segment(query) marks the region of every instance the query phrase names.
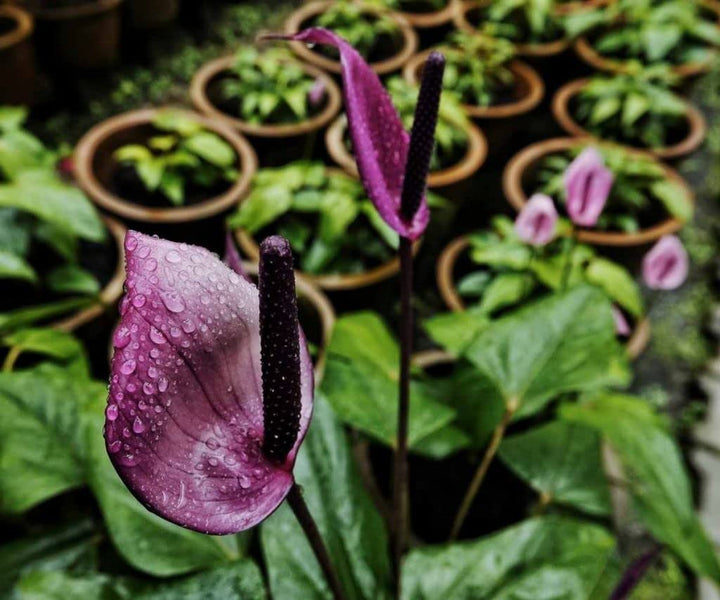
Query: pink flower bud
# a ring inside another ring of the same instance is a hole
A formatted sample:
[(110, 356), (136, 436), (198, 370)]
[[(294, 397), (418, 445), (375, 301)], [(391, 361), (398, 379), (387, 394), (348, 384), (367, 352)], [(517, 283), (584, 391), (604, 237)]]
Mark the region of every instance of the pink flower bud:
[(689, 263), (687, 252), (678, 237), (673, 235), (667, 235), (660, 239), (650, 251), (645, 255), (642, 266), (643, 278), (647, 286), (652, 289), (673, 290), (681, 286), (687, 278)]
[(615, 325), (615, 330), (617, 335), (624, 337), (628, 337), (631, 333), (631, 329), (629, 324), (625, 316), (621, 310), (613, 304), (612, 309), (612, 313)]
[(565, 172), (564, 180), (566, 195), (566, 209), (573, 223), (582, 227), (595, 227), (604, 208), (614, 181), (613, 173), (605, 166), (602, 156), (595, 148), (586, 148), (570, 165)]
[(517, 217), (515, 223), (515, 231), (522, 241), (535, 246), (543, 246), (550, 242), (555, 236), (558, 217), (553, 201), (549, 196), (542, 194), (535, 194), (530, 198)]
[(312, 107), (316, 109), (320, 107), (326, 95), (326, 88), (324, 80), (320, 78), (317, 78), (310, 89), (308, 93), (308, 99), (309, 103)]

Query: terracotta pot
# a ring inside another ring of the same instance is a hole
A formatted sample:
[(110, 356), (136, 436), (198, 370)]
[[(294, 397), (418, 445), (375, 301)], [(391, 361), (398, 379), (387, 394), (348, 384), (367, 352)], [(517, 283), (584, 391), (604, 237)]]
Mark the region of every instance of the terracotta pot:
[(616, 0), (572, 0), (563, 3), (559, 3), (555, 8), (556, 15), (566, 15), (587, 10), (591, 10), (609, 5)]
[(102, 208), (127, 219), (148, 223), (182, 223), (205, 219), (232, 208), (246, 195), (257, 166), (257, 160), (254, 152), (245, 138), (224, 123), (209, 119), (185, 110), (186, 115), (196, 120), (206, 129), (220, 136), (233, 147), (239, 159), (240, 178), (223, 194), (193, 205), (162, 208), (145, 206), (117, 196), (110, 189), (110, 184), (117, 167), (113, 154), (119, 147), (131, 143), (141, 143), (153, 133), (152, 122), (160, 109), (141, 109), (116, 116), (100, 123), (85, 134), (76, 147), (74, 159), (78, 183), (94, 202)]
[(173, 22), (178, 17), (180, 6), (180, 0), (127, 0), (128, 8), (132, 25), (138, 29), (149, 29), (162, 26)]
[[(307, 273), (300, 271), (295, 271), (299, 276), (325, 290), (332, 291), (341, 291), (352, 290), (369, 286), (388, 279), (399, 272), (399, 259), (396, 257), (386, 263), (361, 273), (345, 274), (332, 274), (324, 275)], [(243, 255), (249, 257), (251, 261), (257, 262), (259, 258), (259, 245), (253, 236), (242, 228), (234, 230), (234, 235)], [(328, 167), (326, 171), (330, 174), (346, 174), (338, 169)], [(417, 254), (421, 243), (418, 241), (413, 244), (413, 255)]]
[(117, 253), (116, 267), (112, 276), (99, 293), (99, 301), (62, 320), (55, 322), (52, 326), (65, 331), (72, 331), (94, 320), (117, 303), (122, 293), (125, 278), (124, 265), (125, 261), (124, 254), (124, 239), (127, 230), (123, 224), (108, 216), (101, 217), (107, 228)]
[[(556, 138), (537, 143), (529, 146), (513, 157), (507, 165), (503, 174), (503, 190), (508, 201), (519, 212), (529, 199), (523, 187), (523, 177), (526, 172), (548, 155), (585, 146), (589, 143), (599, 146), (618, 146), (589, 138)], [(683, 222), (676, 218), (670, 217), (660, 223), (634, 233), (609, 232), (585, 229), (577, 229), (577, 239), (585, 243), (602, 246), (637, 246), (650, 243), (665, 235), (676, 232), (683, 227)], [(694, 204), (695, 199), (692, 190), (681, 176), (673, 169), (659, 162), (667, 177), (683, 189), (689, 201)], [(625, 149), (632, 155), (647, 157), (657, 160), (652, 154), (639, 150)]]
[[(688, 134), (683, 140), (671, 146), (656, 148), (647, 148), (631, 147), (635, 149), (646, 150), (659, 158), (666, 159), (674, 159), (692, 152), (702, 144), (707, 134), (707, 126), (704, 115), (688, 101), (683, 101), (685, 105), (685, 117), (688, 128)], [(592, 79), (586, 78), (567, 83), (554, 96), (552, 104), (552, 110), (556, 120), (566, 133), (578, 137), (596, 137), (586, 130), (573, 118), (569, 107), (572, 100)]]
[(34, 28), (34, 22), (32, 16), (27, 12), (13, 5), (0, 5), (0, 104), (28, 105), (33, 103), (36, 90), (36, 72), (34, 54), (31, 38)]
[[(618, 60), (606, 57), (595, 50), (587, 37), (581, 37), (576, 40), (574, 47), (577, 53), (584, 62), (596, 70), (613, 73), (627, 73), (636, 67), (630, 61)], [(690, 77), (707, 72), (713, 66), (716, 55), (706, 61), (681, 64), (672, 67), (672, 71), (682, 77)], [(716, 15), (716, 20), (720, 25), (720, 2), (716, 0), (698, 0), (702, 6)]]
[(47, 63), (60, 68), (81, 69), (85, 70), (105, 68), (116, 63), (119, 55), (121, 20), (120, 7), (122, 0), (91, 0), (75, 5), (60, 7), (51, 7), (47, 0), (32, 0), (27, 3), (37, 22), (37, 33), (36, 38), (41, 55)]
[(208, 87), (214, 81), (220, 78), (231, 70), (235, 62), (235, 56), (228, 56), (208, 62), (196, 73), (192, 80), (190, 88), (190, 95), (193, 103), (198, 110), (210, 117), (224, 121), (239, 131), (247, 135), (264, 138), (287, 138), (301, 136), (312, 133), (326, 126), (338, 113), (342, 104), (342, 98), (340, 90), (334, 80), (321, 69), (312, 65), (290, 60), (286, 61), (302, 68), (304, 72), (316, 79), (322, 80), (325, 86), (327, 100), (325, 108), (318, 114), (302, 122), (287, 124), (253, 124), (245, 121), (223, 111), (214, 105), (208, 94)]
[[(462, 104), (468, 116), (478, 119), (498, 119), (509, 118), (529, 112), (538, 106), (544, 97), (545, 87), (541, 77), (530, 65), (518, 60), (513, 60), (508, 67), (515, 77), (515, 88), (513, 94), (514, 99), (510, 102), (488, 106), (480, 106), (469, 104)], [(403, 72), (405, 79), (413, 85), (419, 85), (423, 66), (428, 56), (434, 49), (429, 49), (414, 56), (406, 65)], [(436, 48), (442, 52), (443, 47)]]
[[(482, 165), (487, 157), (488, 147), (486, 138), (480, 129), (472, 123), (466, 130), (468, 137), (468, 148), (464, 157), (459, 163), (448, 168), (432, 172), (428, 179), (428, 187), (434, 189), (447, 187), (467, 179), (473, 175)], [(357, 177), (358, 172), (354, 157), (347, 149), (344, 139), (347, 126), (346, 119), (342, 116), (335, 120), (325, 133), (325, 141), (328, 152), (333, 160), (347, 173)]]
[[(404, 18), (394, 13), (387, 12), (373, 6), (365, 6), (364, 10), (370, 14), (387, 16), (395, 21), (400, 31), (403, 41), (400, 49), (392, 56), (379, 62), (375, 62), (370, 65), (377, 74), (382, 75), (400, 70), (409, 59), (416, 51), (419, 43), (416, 32)], [(293, 34), (307, 27), (309, 21), (323, 13), (335, 3), (331, 0), (307, 3), (291, 14), (285, 23), (285, 33)], [(310, 49), (306, 44), (298, 42), (291, 42), (290, 46), (294, 53), (303, 60), (333, 73), (341, 73), (341, 66), (339, 61), (328, 58)]]
[[(527, 44), (516, 44), (517, 52), (521, 55), (532, 57), (546, 57), (560, 54), (570, 47), (570, 40), (563, 38), (549, 42), (536, 44), (531, 43)], [(469, 33), (477, 33), (477, 30), (468, 19), (468, 13), (487, 4), (492, 0), (467, 0), (456, 4), (453, 17), (456, 27), (462, 31)]]
[[(448, 309), (454, 312), (462, 312), (466, 310), (465, 304), (457, 289), (455, 282), (455, 270), (458, 259), (470, 248), (470, 240), (468, 236), (462, 236), (457, 238), (444, 249), (437, 262), (436, 269), (436, 280), (441, 297)], [(644, 351), (648, 344), (650, 337), (650, 321), (646, 316), (637, 321), (630, 337), (625, 344), (630, 359), (634, 360)]]
[(440, 10), (426, 13), (418, 13), (399, 11), (395, 12), (402, 17), (413, 27), (417, 29), (430, 29), (440, 27), (452, 22), (455, 9), (454, 4), (460, 0), (448, 0), (446, 6)]

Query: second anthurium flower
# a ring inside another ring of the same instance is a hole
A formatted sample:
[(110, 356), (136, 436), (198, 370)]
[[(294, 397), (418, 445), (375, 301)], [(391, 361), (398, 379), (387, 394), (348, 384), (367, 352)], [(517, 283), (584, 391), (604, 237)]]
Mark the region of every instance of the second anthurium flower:
[(525, 205), (517, 217), (515, 223), (515, 231), (521, 240), (533, 246), (543, 246), (552, 241), (556, 234), (558, 215), (553, 201), (549, 196), (542, 194), (534, 194)]
[[(114, 353), (105, 428), (107, 450), (121, 478), (136, 497), (153, 512), (184, 527), (211, 534), (234, 533), (256, 525), (274, 511), (294, 485), (292, 467), (309, 423), (313, 399), (313, 377), (310, 356), (294, 318), (294, 346), (269, 337), (269, 342), (261, 344), (261, 292), (207, 250), (130, 232), (126, 237), (127, 293), (121, 305), (121, 320), (114, 336)], [(281, 402), (287, 401), (289, 407), (268, 406), (267, 383), (264, 403), (263, 378), (284, 382), (293, 378), (292, 363), (299, 364), (299, 397), (271, 382)], [(269, 265), (290, 248), (276, 243), (268, 248)]]
[(602, 156), (596, 148), (587, 148), (574, 159), (565, 172), (564, 181), (567, 213), (574, 224), (581, 227), (594, 227), (604, 209), (614, 182), (614, 175), (606, 166)]

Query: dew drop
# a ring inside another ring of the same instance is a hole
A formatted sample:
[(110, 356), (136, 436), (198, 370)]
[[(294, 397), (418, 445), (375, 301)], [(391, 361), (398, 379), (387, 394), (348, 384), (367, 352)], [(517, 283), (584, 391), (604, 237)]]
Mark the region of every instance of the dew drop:
[(206, 442), (206, 446), (211, 450), (215, 450), (219, 447), (219, 443), (216, 439), (211, 437)]
[(165, 337), (156, 327), (151, 327), (150, 331), (149, 336), (152, 342), (156, 344), (163, 344), (167, 341)]
[(155, 393), (155, 386), (151, 383), (146, 381), (143, 385), (142, 390), (143, 388), (143, 393), (149, 396)]
[(121, 447), (122, 444), (120, 440), (117, 440), (109, 444), (108, 448), (110, 453), (116, 453), (120, 451)]
[(136, 361), (132, 359), (129, 359), (122, 364), (120, 368), (120, 372), (125, 375), (130, 375), (135, 371), (136, 367)]
[(169, 291), (171, 292), (165, 292), (161, 294), (161, 299), (167, 310), (173, 313), (179, 313), (185, 310), (185, 305), (181, 297), (175, 292)]
[(150, 366), (147, 371), (148, 376), (152, 379), (156, 379), (157, 378), (159, 373), (157, 368)]
[(117, 419), (118, 415), (118, 409), (117, 405), (113, 404), (109, 404), (106, 409), (106, 416), (109, 421), (114, 421)]
[(133, 236), (128, 235), (126, 238), (125, 245), (126, 249), (131, 252), (137, 248), (138, 242), (137, 238)]
[(150, 272), (154, 272), (157, 268), (157, 261), (153, 258), (149, 258), (145, 263), (144, 267), (146, 271)]
[(167, 390), (168, 386), (168, 379), (164, 377), (161, 377), (158, 381), (158, 389), (160, 392), (164, 392)]
[(150, 253), (150, 248), (147, 246), (143, 246), (138, 249), (137, 253), (140, 258), (146, 258)]
[(145, 430), (145, 426), (139, 416), (136, 416), (134, 421), (133, 424), (133, 429), (134, 433), (139, 434), (143, 433)]
[(147, 300), (145, 295), (141, 294), (138, 294), (133, 297), (131, 301), (132, 305), (136, 308), (140, 308), (144, 306), (145, 305)]
[(113, 342), (115, 347), (119, 349), (126, 347), (129, 343), (131, 338), (129, 329), (123, 326), (117, 329), (113, 337)]
[(181, 326), (184, 332), (188, 334), (192, 333), (196, 330), (196, 326), (190, 319), (186, 319), (182, 321)]
[(170, 250), (166, 255), (165, 258), (167, 262), (172, 263), (177, 263), (181, 261), (181, 258), (178, 252), (174, 250)]

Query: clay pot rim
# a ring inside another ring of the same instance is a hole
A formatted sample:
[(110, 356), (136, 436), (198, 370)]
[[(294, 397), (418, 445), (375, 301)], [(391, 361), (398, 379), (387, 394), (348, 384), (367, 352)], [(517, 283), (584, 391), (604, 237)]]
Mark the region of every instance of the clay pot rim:
[[(556, 55), (561, 53), (570, 47), (571, 43), (570, 39), (562, 38), (548, 42), (536, 44), (514, 44), (519, 55), (538, 57), (547, 57)], [(455, 6), (453, 20), (457, 28), (462, 31), (469, 33), (476, 33), (477, 29), (467, 20), (467, 12), (491, 0), (464, 0), (458, 2)]]
[[(608, 147), (618, 147), (620, 145), (592, 138), (574, 137), (564, 137), (545, 140), (528, 146), (515, 155), (507, 164), (502, 177), (503, 191), (508, 202), (519, 212), (528, 200), (522, 186), (522, 176), (529, 167), (548, 154), (569, 150), (576, 146), (584, 146), (589, 144)], [(683, 222), (674, 217), (668, 217), (664, 221), (635, 233), (608, 232), (585, 229), (577, 229), (577, 239), (582, 242), (600, 246), (637, 246), (652, 242), (665, 235), (677, 232), (684, 226)], [(649, 158), (661, 166), (667, 178), (679, 185), (685, 192), (689, 201), (695, 204), (695, 196), (688, 184), (675, 170), (660, 161), (649, 152), (623, 147), (629, 154)]]
[(306, 74), (323, 81), (327, 94), (326, 107), (318, 114), (301, 122), (288, 124), (252, 124), (224, 112), (216, 107), (211, 101), (206, 92), (208, 84), (217, 76), (226, 71), (230, 71), (235, 61), (235, 57), (230, 55), (216, 59), (204, 64), (193, 76), (190, 87), (190, 97), (196, 109), (201, 113), (210, 117), (224, 121), (239, 131), (251, 136), (267, 138), (286, 138), (307, 134), (326, 126), (337, 114), (341, 110), (342, 100), (341, 91), (333, 79), (323, 70), (313, 65), (290, 58), (281, 60), (281, 62), (289, 62), (300, 67)]
[(21, 42), (32, 34), (34, 30), (34, 19), (30, 13), (16, 6), (9, 4), (0, 5), (0, 18), (6, 18), (15, 22), (15, 27), (8, 32), (0, 36), (0, 50), (13, 46)]
[[(456, 165), (431, 173), (428, 178), (428, 185), (429, 189), (445, 187), (464, 180), (470, 177), (482, 167), (488, 155), (488, 142), (481, 129), (470, 122), (466, 131), (468, 135), (468, 148), (463, 158)], [(331, 157), (347, 174), (357, 177), (358, 172), (355, 160), (346, 148), (343, 139), (347, 124), (345, 117), (341, 114), (330, 126), (325, 133), (325, 142), (327, 150)]]
[(52, 324), (52, 327), (68, 332), (75, 330), (98, 317), (109, 307), (116, 303), (122, 294), (125, 278), (125, 261), (124, 240), (127, 229), (121, 222), (107, 215), (102, 215), (101, 217), (117, 250), (117, 263), (112, 276), (99, 293), (98, 301), (70, 316)]
[(27, 8), (36, 18), (43, 20), (67, 20), (91, 16), (112, 10), (118, 7), (124, 0), (93, 0), (95, 1), (79, 5), (53, 8), (47, 7)]
[[(171, 107), (162, 107), (130, 111), (110, 118), (94, 126), (82, 137), (75, 148), (74, 159), (78, 183), (96, 204), (102, 208), (125, 218), (148, 223), (181, 223), (204, 219), (225, 211), (239, 202), (248, 192), (251, 180), (257, 168), (257, 159), (253, 149), (244, 137), (225, 123), (214, 120), (188, 110)], [(224, 193), (194, 205), (164, 208), (147, 207), (122, 198), (113, 194), (98, 181), (93, 170), (93, 160), (98, 145), (120, 130), (151, 123), (160, 110), (176, 110), (197, 121), (206, 129), (219, 135), (234, 148), (239, 161), (241, 173), (240, 178)]]
[(452, 22), (453, 16), (455, 9), (454, 4), (460, 0), (448, 0), (445, 7), (440, 10), (427, 13), (416, 13), (401, 11), (395, 11), (395, 13), (402, 17), (413, 27), (417, 29), (429, 29), (441, 26), (446, 24)]
[[(529, 112), (538, 106), (545, 94), (545, 84), (537, 71), (525, 62), (515, 59), (510, 62), (509, 68), (515, 76), (516, 80), (520, 79), (526, 82), (530, 92), (523, 97), (512, 102), (484, 107), (470, 104), (462, 104), (468, 116), (479, 119), (498, 119), (509, 118)], [(414, 85), (419, 85), (419, 72), (427, 57), (434, 50), (443, 50), (446, 46), (437, 46), (439, 47), (426, 50), (417, 54), (408, 61), (404, 68), (403, 74), (406, 81)]]
[[(454, 276), (454, 269), (458, 259), (469, 247), (471, 243), (469, 235), (463, 235), (452, 241), (442, 252), (436, 264), (436, 280), (440, 294), (446, 306), (453, 312), (463, 312), (467, 309), (456, 287)], [(635, 322), (635, 326), (625, 345), (628, 356), (631, 360), (636, 359), (645, 349), (650, 341), (651, 329), (650, 321), (647, 315), (643, 315)]]
[[(317, 275), (304, 272), (296, 269), (296, 275), (327, 291), (339, 291), (352, 290), (372, 285), (388, 279), (399, 272), (400, 263), (399, 258), (396, 256), (389, 261), (362, 273)], [(242, 228), (236, 228), (233, 232), (235, 238), (243, 253), (256, 263), (259, 259), (259, 246), (253, 236)], [(348, 176), (343, 170), (333, 167), (326, 167), (326, 173), (331, 174), (340, 174)], [(421, 241), (419, 240), (413, 243), (413, 256), (419, 251)]]
[[(295, 282), (298, 297), (308, 300), (318, 315), (321, 328), (321, 346), (318, 351), (314, 369), (316, 380), (320, 380), (324, 371), (326, 359), (326, 350), (329, 344), (336, 319), (336, 314), (333, 305), (323, 291), (303, 275), (296, 273)], [(243, 268), (249, 276), (258, 276), (258, 262), (242, 261)]]
[[(614, 73), (626, 73), (630, 70), (629, 61), (617, 60), (605, 57), (594, 48), (585, 35), (575, 41), (574, 48), (579, 57), (587, 64), (597, 70)], [(674, 73), (682, 77), (689, 77), (699, 75), (708, 71), (719, 54), (720, 50), (716, 49), (707, 61), (680, 64), (672, 67)], [(716, 14), (718, 25), (720, 27), (720, 2), (716, 0), (700, 0), (701, 5)]]
[[(384, 60), (369, 64), (377, 75), (383, 75), (399, 70), (416, 51), (419, 44), (417, 33), (404, 18), (397, 13), (389, 12), (370, 6), (363, 6), (364, 11), (371, 14), (387, 16), (396, 22), (400, 31), (403, 41), (402, 46), (396, 54)], [(334, 4), (333, 0), (322, 0), (303, 5), (291, 14), (285, 22), (285, 33), (292, 35), (300, 31), (303, 23), (310, 18), (324, 11)], [(303, 43), (295, 41), (290, 43), (291, 50), (301, 59), (325, 70), (337, 74), (341, 74), (341, 65), (339, 61), (331, 60), (311, 50)]]
[[(618, 143), (629, 149), (645, 150), (662, 159), (673, 159), (690, 153), (697, 149), (704, 141), (707, 133), (707, 126), (705, 118), (699, 110), (686, 99), (680, 98), (685, 106), (686, 111), (684, 117), (688, 124), (688, 134), (684, 139), (674, 145), (655, 148), (641, 147)], [(555, 119), (563, 130), (570, 135), (577, 137), (583, 137), (615, 142), (604, 138), (600, 138), (587, 131), (575, 120), (570, 111), (569, 105), (572, 98), (576, 96), (593, 79), (588, 77), (569, 82), (559, 89), (553, 99), (551, 108)]]

